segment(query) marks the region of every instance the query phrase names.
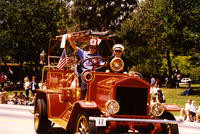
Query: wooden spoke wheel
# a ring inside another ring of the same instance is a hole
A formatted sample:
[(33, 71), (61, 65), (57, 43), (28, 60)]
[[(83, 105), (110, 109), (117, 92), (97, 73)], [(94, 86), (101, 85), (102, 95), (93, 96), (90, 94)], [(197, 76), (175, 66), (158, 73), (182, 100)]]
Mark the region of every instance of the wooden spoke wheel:
[(83, 112), (79, 113), (76, 119), (75, 129), (75, 133), (88, 134), (89, 134), (89, 129), (88, 120), (88, 116), (84, 113), (86, 112)]

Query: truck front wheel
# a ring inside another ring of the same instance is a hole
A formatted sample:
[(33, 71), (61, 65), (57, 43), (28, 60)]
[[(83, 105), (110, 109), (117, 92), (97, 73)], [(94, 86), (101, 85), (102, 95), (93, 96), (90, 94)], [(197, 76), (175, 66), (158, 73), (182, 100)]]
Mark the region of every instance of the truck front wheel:
[(49, 124), (51, 124), (49, 120), (48, 121), (47, 109), (46, 104), (43, 99), (38, 99), (36, 103), (36, 105), (34, 113), (34, 119), (35, 131), (39, 134), (47, 134), (48, 130)]
[(75, 127), (74, 133), (82, 133), (80, 134), (84, 133), (83, 134), (89, 133), (89, 132), (88, 117), (85, 112), (82, 112), (78, 114), (76, 118)]

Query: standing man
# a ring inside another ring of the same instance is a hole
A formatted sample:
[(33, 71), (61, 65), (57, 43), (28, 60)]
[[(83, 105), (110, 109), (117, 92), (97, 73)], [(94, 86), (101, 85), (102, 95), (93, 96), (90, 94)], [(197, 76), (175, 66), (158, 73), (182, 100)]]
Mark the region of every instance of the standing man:
[(4, 73), (5, 72), (2, 72), (0, 78), (1, 86), (1, 90), (0, 91), (4, 92), (4, 85), (6, 81), (7, 77)]
[(32, 76), (31, 87), (32, 96), (34, 97), (36, 93), (36, 90), (39, 88), (38, 83), (36, 80), (36, 76)]

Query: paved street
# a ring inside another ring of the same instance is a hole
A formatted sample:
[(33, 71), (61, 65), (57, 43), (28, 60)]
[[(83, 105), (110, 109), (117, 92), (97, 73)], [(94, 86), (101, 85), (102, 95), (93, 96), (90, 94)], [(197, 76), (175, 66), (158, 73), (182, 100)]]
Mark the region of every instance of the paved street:
[[(31, 110), (33, 110), (33, 106), (12, 105), (10, 104), (0, 104), (0, 134), (36, 134), (34, 130), (34, 126), (33, 115), (30, 111)], [(199, 134), (200, 130), (200, 123), (186, 122), (182, 123), (184, 124), (179, 124), (179, 134)], [(53, 129), (50, 132), (50, 134), (63, 134), (63, 130), (56, 125), (55, 125)]]
[(29, 111), (32, 110), (33, 110), (33, 106), (26, 106), (16, 105), (4, 104), (0, 104), (0, 134), (35, 134), (34, 129), (33, 114)]

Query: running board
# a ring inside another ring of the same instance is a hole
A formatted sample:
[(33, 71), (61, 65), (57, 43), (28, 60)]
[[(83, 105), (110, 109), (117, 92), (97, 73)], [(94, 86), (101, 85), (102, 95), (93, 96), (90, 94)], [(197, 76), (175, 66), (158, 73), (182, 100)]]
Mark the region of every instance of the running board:
[(58, 125), (63, 128), (66, 129), (67, 123), (68, 122), (64, 120), (59, 118), (49, 118), (49, 120), (50, 120)]

